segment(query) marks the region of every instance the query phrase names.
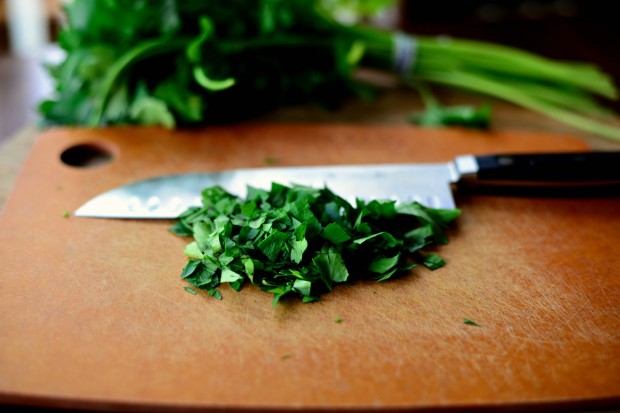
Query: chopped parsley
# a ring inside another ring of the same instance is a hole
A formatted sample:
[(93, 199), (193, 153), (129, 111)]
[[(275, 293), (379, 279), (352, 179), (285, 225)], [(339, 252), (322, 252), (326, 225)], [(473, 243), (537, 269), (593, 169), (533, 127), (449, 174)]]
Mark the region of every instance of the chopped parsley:
[(447, 244), (446, 231), (451, 223), (461, 212), (456, 209), (432, 209), (416, 202), (398, 204), (391, 200), (356, 201), (354, 206), (327, 188), (318, 189), (296, 185), (291, 187), (273, 183), (269, 191), (250, 187), (246, 199), (242, 199), (217, 186), (206, 188), (202, 193), (202, 206), (188, 208), (171, 228), (173, 233), (194, 238), (183, 251), (189, 259), (180, 276), (193, 287), (205, 290), (213, 297), (221, 299), (220, 284), (227, 283), (236, 291), (250, 283), (273, 295), (273, 306), (284, 296), (298, 296), (306, 303), (319, 300), (321, 295), (330, 291), (338, 284), (363, 279), (383, 281), (405, 273), (420, 263), (432, 269), (440, 268), (445, 262), (435, 254), (425, 254), (421, 251), (432, 244)]
[(270, 156), (266, 156), (263, 160), (264, 164), (269, 165), (276, 165), (278, 162), (279, 164), (279, 159), (275, 157)]
[(195, 295), (198, 293), (190, 287), (186, 286), (185, 288), (184, 286), (184, 290), (189, 293), (193, 295)]
[(481, 327), (481, 325), (480, 325), (474, 321), (470, 319), (465, 318), (463, 321), (464, 323), (465, 324), (477, 327)]

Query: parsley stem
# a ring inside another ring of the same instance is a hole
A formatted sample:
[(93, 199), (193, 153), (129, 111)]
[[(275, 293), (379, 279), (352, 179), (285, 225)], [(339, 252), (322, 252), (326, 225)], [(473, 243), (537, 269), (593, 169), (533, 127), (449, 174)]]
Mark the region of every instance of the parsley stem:
[[(417, 60), (410, 78), (404, 82), (418, 89), (426, 106), (432, 102), (419, 81), (455, 87), (501, 99), (523, 107), (587, 132), (613, 140), (620, 140), (620, 128), (602, 122), (589, 116), (612, 120), (614, 116), (612, 111), (602, 106), (594, 99), (594, 95), (616, 100), (618, 94), (611, 78), (592, 65), (560, 62), (550, 60), (522, 50), (500, 45), (460, 39), (416, 36), (418, 50)], [(370, 65), (381, 65), (382, 69), (390, 70), (393, 42), (393, 33), (363, 26), (343, 27), (338, 29), (365, 40), (367, 55), (364, 62)]]
[(158, 39), (151, 41), (146, 41), (129, 50), (111, 65), (104, 80), (101, 90), (101, 99), (95, 107), (95, 110), (87, 126), (101, 126), (104, 113), (114, 87), (125, 70), (133, 64), (137, 62), (153, 56), (172, 52), (186, 47), (189, 42), (187, 39)]

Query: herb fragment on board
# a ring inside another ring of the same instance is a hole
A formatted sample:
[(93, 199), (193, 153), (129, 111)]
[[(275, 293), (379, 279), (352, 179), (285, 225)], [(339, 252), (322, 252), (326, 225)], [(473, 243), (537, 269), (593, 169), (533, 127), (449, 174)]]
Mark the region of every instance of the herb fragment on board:
[(185, 288), (184, 286), (184, 290), (189, 293), (193, 295), (197, 295), (197, 292), (190, 287), (186, 286)]
[(465, 324), (478, 327), (481, 327), (481, 325), (480, 325), (474, 321), (470, 319), (465, 318), (463, 321), (464, 323)]
[(423, 265), (424, 265), (430, 269), (433, 270), (443, 267), (445, 265), (445, 261), (442, 258), (435, 254), (428, 254), (423, 257)]
[(214, 298), (223, 299), (218, 287), (225, 282), (238, 292), (248, 282), (273, 295), (274, 307), (283, 296), (298, 296), (305, 303), (319, 300), (321, 295), (332, 290), (338, 284), (364, 279), (384, 281), (407, 272), (418, 262), (434, 269), (445, 264), (436, 254), (423, 254), (422, 249), (435, 244), (446, 244), (449, 224), (461, 214), (458, 209), (432, 209), (416, 202), (398, 204), (391, 200), (356, 201), (354, 206), (327, 188), (318, 189), (297, 185), (289, 186), (273, 183), (269, 191), (248, 186), (248, 194), (245, 200), (229, 193), (219, 186), (210, 187), (202, 190), (202, 206), (187, 209), (170, 229), (176, 235), (193, 237), (183, 251), (189, 260), (179, 276), (193, 287), (206, 290)]
[(440, 126), (462, 126), (472, 128), (485, 129), (489, 127), (491, 116), (491, 106), (487, 103), (477, 108), (469, 105), (451, 106), (429, 106), (424, 112), (412, 114), (410, 122), (423, 126), (435, 127)]
[(428, 127), (451, 126), (460, 126), (481, 129), (485, 129), (489, 127), (491, 120), (491, 105), (487, 102), (476, 108), (476, 107), (469, 105), (445, 106), (441, 104), (432, 92), (431, 88), (423, 82), (412, 82), (411, 86), (417, 89), (426, 109), (422, 112), (417, 112), (412, 114), (409, 119), (412, 123)]
[(275, 157), (270, 156), (266, 156), (263, 160), (264, 164), (267, 165), (275, 165), (279, 163), (279, 159)]
[(336, 317), (334, 320), (335, 323), (339, 324), (343, 322), (343, 319), (339, 317)]
[(70, 212), (65, 210), (62, 215), (65, 218), (69, 218), (70, 216)]

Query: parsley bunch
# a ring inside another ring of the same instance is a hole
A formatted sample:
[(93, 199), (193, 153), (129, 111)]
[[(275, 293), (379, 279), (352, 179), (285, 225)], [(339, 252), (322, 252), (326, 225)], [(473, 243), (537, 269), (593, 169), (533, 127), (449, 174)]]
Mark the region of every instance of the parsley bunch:
[(423, 248), (433, 244), (444, 244), (448, 241), (445, 232), (449, 224), (460, 214), (460, 210), (432, 209), (415, 202), (398, 204), (394, 201), (364, 201), (357, 198), (355, 207), (326, 188), (318, 189), (297, 185), (290, 187), (274, 183), (269, 191), (249, 187), (246, 199), (242, 199), (227, 192), (218, 186), (205, 189), (202, 194), (202, 207), (191, 207), (182, 214), (171, 230), (175, 234), (195, 238), (184, 250), (189, 260), (180, 277), (195, 287), (207, 290), (210, 295), (222, 299), (217, 287), (222, 283), (227, 283), (238, 292), (247, 281), (274, 295), (273, 306), (285, 295), (299, 295), (305, 303), (318, 300), (321, 294), (332, 290), (336, 284), (362, 279), (383, 281), (412, 269), (418, 262), (433, 270), (442, 266), (446, 263), (436, 254), (422, 252)]
[[(66, 52), (66, 60), (49, 69), (56, 83), (56, 95), (39, 105), (45, 123), (94, 126), (126, 124), (161, 125), (169, 128), (193, 126), (242, 120), (275, 108), (301, 104), (314, 104), (334, 110), (346, 99), (353, 97), (370, 100), (378, 90), (355, 74), (362, 68), (397, 74), (404, 86), (416, 89), (426, 96), (420, 86), (439, 85), (502, 99), (599, 136), (620, 140), (620, 130), (611, 123), (617, 116), (600, 103), (599, 98), (617, 99), (617, 92), (613, 80), (594, 65), (555, 61), (520, 50), (491, 43), (444, 37), (407, 36), (362, 23), (366, 17), (394, 4), (394, 0), (81, 0), (74, 0), (65, 6), (66, 24), (59, 34), (59, 44)], [(428, 112), (413, 117), (412, 121), (425, 125), (450, 125), (485, 126), (491, 114), (486, 108), (445, 108), (424, 98)]]

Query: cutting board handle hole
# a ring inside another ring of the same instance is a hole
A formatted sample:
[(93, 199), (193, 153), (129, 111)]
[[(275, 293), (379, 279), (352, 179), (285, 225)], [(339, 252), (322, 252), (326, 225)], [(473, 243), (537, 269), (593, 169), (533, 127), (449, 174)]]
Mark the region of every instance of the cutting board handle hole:
[(82, 143), (70, 147), (66, 149), (61, 153), (60, 158), (63, 163), (69, 166), (81, 168), (86, 168), (99, 167), (107, 164), (111, 162), (115, 159), (115, 150), (107, 145), (100, 143)]

